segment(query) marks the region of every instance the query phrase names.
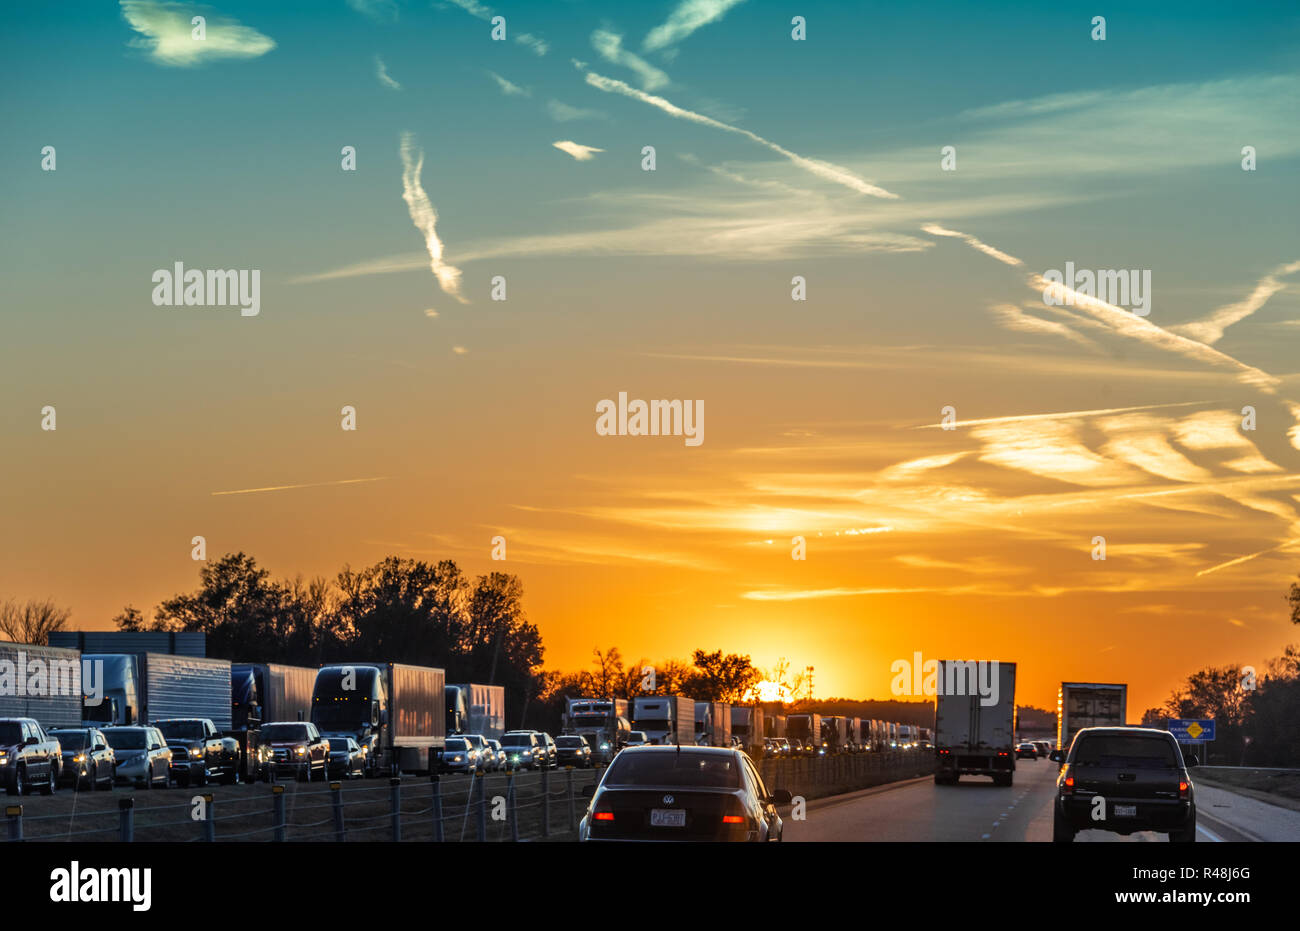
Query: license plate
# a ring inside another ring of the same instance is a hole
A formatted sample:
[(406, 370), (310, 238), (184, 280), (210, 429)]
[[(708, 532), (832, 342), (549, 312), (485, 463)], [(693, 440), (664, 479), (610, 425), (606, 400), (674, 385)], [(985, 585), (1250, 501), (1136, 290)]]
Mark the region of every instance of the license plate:
[(1136, 817), (1136, 805), (1115, 805), (1113, 808), (1113, 813), (1115, 817)]
[(684, 827), (686, 811), (684, 810), (653, 809), (651, 812), (651, 826), (678, 827)]

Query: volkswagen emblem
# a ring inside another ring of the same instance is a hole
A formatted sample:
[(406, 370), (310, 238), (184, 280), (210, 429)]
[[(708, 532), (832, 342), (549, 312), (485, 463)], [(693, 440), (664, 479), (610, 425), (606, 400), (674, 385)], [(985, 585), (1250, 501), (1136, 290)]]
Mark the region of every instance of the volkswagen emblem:
[(674, 796), (670, 795), (665, 795), (662, 800), (663, 804), (667, 805), (671, 805), (675, 802)]

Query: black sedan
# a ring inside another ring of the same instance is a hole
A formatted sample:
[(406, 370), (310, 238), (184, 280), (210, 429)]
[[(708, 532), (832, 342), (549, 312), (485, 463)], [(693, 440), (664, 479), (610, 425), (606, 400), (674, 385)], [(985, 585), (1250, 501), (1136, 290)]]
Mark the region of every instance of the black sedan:
[(1038, 748), (1033, 742), (1024, 741), (1017, 744), (1015, 751), (1016, 759), (1026, 758), (1031, 759), (1038, 759)]
[(597, 787), (584, 789), (592, 798), (579, 826), (580, 841), (781, 841), (783, 824), (775, 806), (791, 802), (790, 792), (782, 789), (770, 794), (753, 764), (744, 752), (729, 748), (661, 746), (627, 748), (614, 759)]
[(1126, 835), (1141, 831), (1165, 832), (1173, 842), (1194, 842), (1196, 837), (1196, 813), (1194, 790), (1187, 769), (1198, 764), (1194, 753), (1184, 759), (1178, 744), (1171, 732), (1138, 727), (1100, 727), (1079, 730), (1068, 752), (1052, 751), (1050, 758), (1063, 764), (1058, 775), (1053, 837), (1055, 842), (1071, 842), (1078, 830), (1098, 829)]
[(585, 737), (578, 735), (563, 735), (556, 738), (557, 758), (557, 766), (572, 766), (576, 768), (590, 768), (594, 765), (591, 748)]
[(115, 755), (102, 731), (93, 727), (77, 728), (55, 728), (48, 733), (59, 742), (62, 752), (62, 774), (60, 782), (72, 786), (76, 789), (89, 788), (112, 789), (114, 784)]

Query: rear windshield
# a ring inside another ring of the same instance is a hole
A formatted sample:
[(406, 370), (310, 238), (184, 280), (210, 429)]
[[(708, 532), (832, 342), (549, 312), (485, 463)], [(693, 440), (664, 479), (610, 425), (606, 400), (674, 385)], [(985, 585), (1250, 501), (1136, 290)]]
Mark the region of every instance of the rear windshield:
[(1179, 764), (1172, 741), (1159, 737), (1121, 736), (1094, 735), (1081, 737), (1075, 755), (1075, 764), (1086, 766), (1150, 768), (1176, 768)]
[(606, 778), (610, 784), (640, 786), (689, 786), (727, 788), (736, 788), (740, 786), (739, 772), (735, 757), (728, 753), (703, 753), (684, 750), (677, 752), (660, 752), (651, 750), (625, 753), (616, 757)]
[(331, 750), (340, 751), (346, 751), (348, 748), (348, 738), (329, 738), (328, 741)]

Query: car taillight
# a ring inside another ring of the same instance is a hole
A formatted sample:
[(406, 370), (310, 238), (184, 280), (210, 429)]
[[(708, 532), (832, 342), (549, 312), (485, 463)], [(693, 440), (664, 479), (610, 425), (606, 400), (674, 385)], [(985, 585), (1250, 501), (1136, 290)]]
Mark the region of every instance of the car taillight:
[(1190, 784), (1187, 780), (1180, 780), (1179, 785), (1179, 798), (1186, 798), (1189, 796)]
[(1074, 791), (1075, 783), (1073, 775), (1067, 772), (1064, 777), (1061, 783), (1062, 790), (1062, 794), (1068, 795), (1072, 795)]
[(614, 814), (611, 812), (596, 812), (593, 816), (594, 821), (606, 821), (610, 822), (614, 821)]
[(743, 824), (745, 820), (743, 816), (737, 815), (724, 815), (721, 821), (725, 824)]

